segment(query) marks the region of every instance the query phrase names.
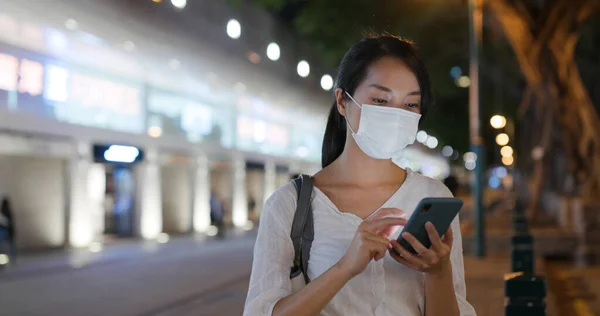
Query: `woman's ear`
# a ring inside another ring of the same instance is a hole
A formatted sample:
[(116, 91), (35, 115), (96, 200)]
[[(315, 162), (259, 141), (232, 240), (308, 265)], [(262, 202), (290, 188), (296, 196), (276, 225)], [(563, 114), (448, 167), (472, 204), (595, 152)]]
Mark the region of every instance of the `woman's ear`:
[(343, 89), (341, 88), (337, 88), (335, 92), (335, 96), (336, 100), (337, 108), (340, 114), (345, 117), (346, 115), (346, 103), (347, 99), (345, 97), (345, 93)]

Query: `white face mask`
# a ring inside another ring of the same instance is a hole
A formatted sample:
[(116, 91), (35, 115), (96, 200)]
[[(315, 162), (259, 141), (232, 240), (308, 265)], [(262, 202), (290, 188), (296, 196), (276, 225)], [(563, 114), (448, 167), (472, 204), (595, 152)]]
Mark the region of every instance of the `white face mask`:
[(361, 108), (359, 127), (358, 131), (354, 131), (347, 118), (346, 120), (355, 141), (360, 149), (369, 156), (376, 159), (389, 159), (400, 155), (403, 149), (409, 145), (414, 143), (418, 129), (418, 125), (421, 115), (413, 112), (402, 109), (390, 107), (364, 104), (362, 106), (357, 102), (346, 92), (345, 92), (355, 104)]

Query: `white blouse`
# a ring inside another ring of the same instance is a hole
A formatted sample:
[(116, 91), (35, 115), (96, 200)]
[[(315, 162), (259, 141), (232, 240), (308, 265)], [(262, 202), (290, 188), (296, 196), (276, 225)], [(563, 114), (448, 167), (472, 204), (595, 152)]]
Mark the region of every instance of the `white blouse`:
[[(293, 184), (289, 183), (278, 190), (266, 201), (260, 220), (260, 225), (254, 251), (254, 258), (251, 277), (243, 316), (270, 316), (277, 301), (292, 294), (292, 284), (289, 277), (294, 255), (294, 249), (290, 237), (291, 228), (297, 201), (297, 192)], [(382, 260), (370, 262), (365, 271), (348, 282), (333, 298), (320, 314), (325, 316), (344, 315), (391, 315), (414, 316), (424, 314), (425, 291), (423, 273), (403, 266), (388, 255)], [(314, 280), (339, 261), (349, 246), (362, 219), (352, 214), (340, 212), (329, 198), (316, 187), (312, 203), (315, 234), (310, 253), (308, 272), (310, 279)], [(405, 182), (389, 199), (381, 208), (397, 208), (406, 212), (404, 216), (409, 217), (421, 199), (427, 197), (452, 197), (451, 193), (442, 182), (422, 176), (409, 170)], [(462, 241), (458, 217), (452, 222), (454, 241), (450, 256), (453, 270), (453, 283), (461, 315), (466, 316), (476, 315), (473, 307), (467, 302), (462, 251)], [(390, 237), (396, 239), (400, 233), (400, 229)]]

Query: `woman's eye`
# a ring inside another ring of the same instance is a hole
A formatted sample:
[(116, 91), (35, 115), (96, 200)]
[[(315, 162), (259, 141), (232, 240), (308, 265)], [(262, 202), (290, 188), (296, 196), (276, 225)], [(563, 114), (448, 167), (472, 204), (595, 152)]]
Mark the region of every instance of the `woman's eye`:
[(376, 104), (382, 104), (387, 102), (386, 100), (378, 98), (373, 98), (372, 101)]
[(419, 104), (417, 103), (409, 103), (405, 105), (408, 107), (411, 108), (419, 108)]

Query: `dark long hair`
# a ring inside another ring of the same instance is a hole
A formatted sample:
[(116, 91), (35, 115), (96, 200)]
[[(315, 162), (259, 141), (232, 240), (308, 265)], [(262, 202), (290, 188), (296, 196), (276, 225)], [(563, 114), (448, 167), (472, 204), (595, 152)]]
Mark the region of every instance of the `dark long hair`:
[[(384, 57), (390, 56), (402, 60), (415, 75), (420, 87), (421, 95), (421, 109), (422, 120), (426, 115), (433, 102), (433, 97), (428, 74), (425, 66), (415, 46), (411, 41), (391, 35), (385, 34), (366, 37), (350, 48), (343, 58), (339, 66), (334, 89), (340, 88), (353, 96), (357, 87), (364, 79), (371, 64)], [(337, 159), (343, 151), (345, 146), (347, 130), (345, 119), (338, 111), (336, 101), (334, 101), (329, 114), (324, 136), (322, 150), (322, 167), (324, 168)]]

